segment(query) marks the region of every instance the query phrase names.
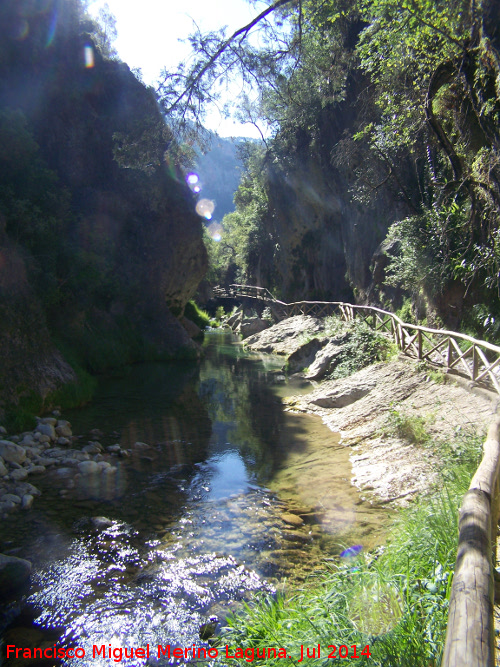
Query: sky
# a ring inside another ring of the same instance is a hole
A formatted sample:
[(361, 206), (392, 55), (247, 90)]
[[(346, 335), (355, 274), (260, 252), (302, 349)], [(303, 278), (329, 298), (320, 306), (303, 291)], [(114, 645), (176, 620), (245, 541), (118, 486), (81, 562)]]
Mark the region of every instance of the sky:
[[(127, 63), (131, 69), (140, 68), (144, 82), (149, 85), (154, 85), (163, 67), (173, 69), (190, 55), (189, 44), (183, 44), (178, 40), (185, 39), (194, 28), (193, 19), (202, 31), (213, 30), (226, 26), (228, 35), (246, 24), (263, 10), (267, 4), (261, 0), (257, 0), (253, 6), (246, 0), (217, 0), (213, 2), (206, 0), (89, 0), (89, 13), (96, 17), (100, 8), (107, 4), (111, 13), (115, 16), (118, 35), (114, 45), (121, 60)], [(218, 113), (214, 112), (207, 118), (207, 126), (221, 136), (242, 136), (260, 138), (257, 129), (250, 124), (244, 125), (223, 119)]]

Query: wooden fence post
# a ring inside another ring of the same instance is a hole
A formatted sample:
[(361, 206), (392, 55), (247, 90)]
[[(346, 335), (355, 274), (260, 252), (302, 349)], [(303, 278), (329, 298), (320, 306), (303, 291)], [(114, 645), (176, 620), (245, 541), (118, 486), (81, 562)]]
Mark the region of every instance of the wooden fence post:
[(500, 450), (499, 435), (500, 421), (498, 417), (490, 426), (483, 450), (483, 458), (462, 503), (459, 524), (459, 543), (450, 601), (446, 640), (442, 663), (442, 667), (494, 667), (495, 661), (494, 622), (493, 616), (494, 582), (492, 556), (492, 543), (496, 538), (496, 531), (498, 504), (497, 486), (500, 461)]
[(449, 369), (453, 360), (453, 349), (451, 339), (452, 338), (448, 337), (447, 359), (447, 368)]

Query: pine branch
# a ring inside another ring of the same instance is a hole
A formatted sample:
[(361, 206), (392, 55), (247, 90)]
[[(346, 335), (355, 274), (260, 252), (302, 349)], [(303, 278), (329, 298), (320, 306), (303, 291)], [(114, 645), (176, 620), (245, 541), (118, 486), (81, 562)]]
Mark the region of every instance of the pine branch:
[(189, 84), (187, 88), (181, 92), (170, 106), (165, 109), (166, 113), (170, 113), (182, 100), (199, 82), (207, 72), (230, 45), (241, 35), (243, 35), (243, 39), (247, 36), (251, 29), (271, 13), (282, 7), (296, 1), (294, 0), (278, 0), (268, 7), (249, 23), (232, 34), (229, 38), (225, 40), (212, 56), (211, 56)]

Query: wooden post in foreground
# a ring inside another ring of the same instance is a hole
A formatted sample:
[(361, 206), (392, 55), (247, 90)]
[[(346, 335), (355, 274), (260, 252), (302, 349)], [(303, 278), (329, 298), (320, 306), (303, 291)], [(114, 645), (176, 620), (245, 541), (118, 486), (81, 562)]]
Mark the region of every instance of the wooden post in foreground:
[(458, 550), (450, 600), (446, 640), (442, 663), (442, 667), (494, 667), (495, 659), (493, 608), (494, 598), (494, 587), (492, 553), (492, 547), (496, 538), (496, 528), (497, 522), (496, 509), (498, 505), (495, 496), (500, 463), (500, 445), (499, 440), (500, 420), (498, 417), (490, 426), (487, 439), (483, 448), (483, 458), (463, 500), (460, 512)]

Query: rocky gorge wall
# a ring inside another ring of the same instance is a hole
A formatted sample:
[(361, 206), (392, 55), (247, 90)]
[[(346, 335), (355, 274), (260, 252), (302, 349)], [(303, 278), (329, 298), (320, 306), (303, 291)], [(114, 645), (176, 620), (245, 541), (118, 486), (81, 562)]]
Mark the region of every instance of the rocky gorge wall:
[[(358, 302), (379, 302), (381, 290), (393, 298), (393, 290), (382, 285), (384, 279), (381, 245), (392, 223), (412, 213), (411, 203), (396, 181), (387, 177), (392, 171), (380, 160), (370, 165), (371, 186), (359, 181), (360, 166), (367, 170), (366, 159), (369, 152), (361, 141), (357, 143), (345, 139), (352, 137), (361, 126), (363, 109), (358, 103), (364, 82), (352, 80), (343, 102), (325, 107), (316, 119), (316, 129), (308, 131), (298, 127), (284, 141), (286, 159), (270, 161), (267, 171), (267, 186), (270, 214), (266, 223), (277, 242), (274, 261), (281, 298), (289, 302), (304, 299), (339, 300)], [(417, 186), (407, 155), (403, 155), (398, 168), (405, 175), (408, 191)]]
[[(63, 340), (68, 348), (77, 347), (84, 364), (92, 349), (108, 345), (110, 361), (127, 362), (146, 354), (170, 357), (180, 354), (196, 354), (196, 347), (178, 319), (208, 268), (201, 223), (195, 211), (195, 203), (179, 169), (163, 159), (171, 140), (152, 92), (139, 82), (124, 63), (102, 57), (94, 43), (88, 23), (82, 22), (81, 6), (76, 0), (23, 3), (7, 0), (0, 9), (0, 138), (4, 148), (0, 150), (0, 296), (2, 360), (0, 366), (0, 404), (16, 399), (27, 388), (43, 395), (75, 376), (70, 366), (63, 360), (55, 342)], [(90, 370), (99, 370), (97, 361)]]

